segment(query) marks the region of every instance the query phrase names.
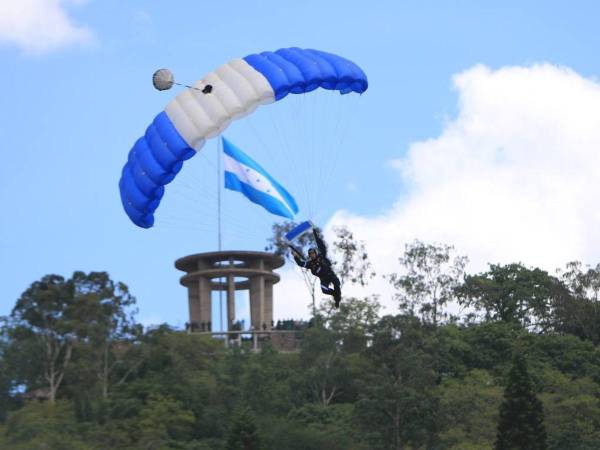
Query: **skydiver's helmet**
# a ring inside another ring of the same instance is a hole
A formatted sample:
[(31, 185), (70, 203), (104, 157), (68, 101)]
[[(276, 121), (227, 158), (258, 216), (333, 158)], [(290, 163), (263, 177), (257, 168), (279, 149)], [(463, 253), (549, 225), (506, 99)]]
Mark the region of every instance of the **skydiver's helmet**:
[(311, 247), (310, 249), (309, 247), (308, 254), (309, 258), (313, 259), (317, 259), (316, 258), (318, 255), (317, 249), (313, 247)]

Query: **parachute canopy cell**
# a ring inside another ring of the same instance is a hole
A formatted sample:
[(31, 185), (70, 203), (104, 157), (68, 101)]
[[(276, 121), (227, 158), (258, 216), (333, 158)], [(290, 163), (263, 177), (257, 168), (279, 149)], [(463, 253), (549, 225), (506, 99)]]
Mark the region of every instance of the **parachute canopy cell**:
[[(154, 119), (143, 136), (136, 141), (123, 168), (119, 184), (121, 200), (125, 211), (134, 224), (148, 229), (154, 225), (154, 214), (164, 193), (164, 186), (172, 181), (181, 169), (184, 161), (199, 151), (207, 140), (219, 135), (232, 121), (249, 114), (259, 106), (283, 99), (289, 94), (301, 94), (320, 88), (339, 91), (342, 95), (353, 92), (361, 94), (368, 89), (367, 76), (358, 65), (338, 55), (310, 49), (288, 48), (270, 52), (264, 52), (229, 61), (194, 84), (193, 89), (184, 89)], [(173, 76), (166, 68), (154, 73), (153, 82), (157, 89), (169, 89), (173, 83)]]

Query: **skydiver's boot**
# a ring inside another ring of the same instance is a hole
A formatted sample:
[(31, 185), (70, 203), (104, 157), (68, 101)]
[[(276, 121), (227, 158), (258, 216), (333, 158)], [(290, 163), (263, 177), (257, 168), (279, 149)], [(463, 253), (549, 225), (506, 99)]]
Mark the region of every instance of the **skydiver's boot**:
[(333, 296), (335, 301), (335, 305), (339, 310), (339, 306), (341, 299), (341, 291), (340, 282), (336, 275), (335, 277), (334, 275), (333, 286), (334, 284), (334, 289)]

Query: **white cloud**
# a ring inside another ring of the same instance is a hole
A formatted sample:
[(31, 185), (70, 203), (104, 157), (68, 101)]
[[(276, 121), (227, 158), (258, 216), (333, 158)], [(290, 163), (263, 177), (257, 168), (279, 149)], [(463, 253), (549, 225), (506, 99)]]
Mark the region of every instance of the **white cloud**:
[(302, 277), (301, 269), (296, 267), (291, 267), (291, 263), (287, 262), (285, 267), (278, 272), (281, 278), (280, 282), (273, 286), (274, 309), (273, 313), (274, 321), (289, 319), (307, 319), (311, 317), (310, 305), (312, 301), (310, 293)]
[[(454, 83), (459, 95), (459, 112), (455, 119), (448, 122), (439, 137), (413, 143), (404, 156), (393, 161), (409, 191), (384, 214), (374, 217), (363, 217), (347, 211), (338, 211), (327, 226), (328, 231), (334, 225), (346, 224), (364, 240), (378, 275), (399, 271), (398, 257), (402, 255), (405, 244), (417, 238), (427, 242), (440, 242), (455, 245), (458, 254), (469, 256), (471, 262), (467, 269), (471, 272), (486, 271), (488, 262), (497, 263), (521, 262), (551, 271), (574, 259), (596, 264), (600, 259), (600, 111), (600, 85), (566, 68), (545, 64), (529, 67), (508, 67), (494, 71), (479, 65), (455, 76)], [(386, 312), (394, 312), (390, 286), (378, 276), (368, 291), (382, 293), (382, 303), (389, 307)], [(346, 294), (358, 291), (346, 288)]]
[(93, 41), (93, 33), (86, 27), (75, 24), (68, 15), (66, 7), (70, 4), (83, 4), (83, 0), (1, 0), (0, 5), (0, 43), (6, 43), (14, 45), (27, 53), (36, 54), (46, 53), (64, 47), (77, 44), (86, 44)]
[[(274, 321), (290, 319), (301, 319), (308, 320), (312, 315), (312, 298), (309, 290), (303, 278), (302, 271), (299, 267), (295, 266), (293, 262), (286, 262), (286, 266), (277, 272), (281, 276), (281, 281), (274, 285)], [(317, 310), (323, 303), (333, 305), (332, 297), (321, 293), (318, 282), (315, 284), (316, 300), (316, 305)], [(308, 280), (315, 280), (310, 274)]]

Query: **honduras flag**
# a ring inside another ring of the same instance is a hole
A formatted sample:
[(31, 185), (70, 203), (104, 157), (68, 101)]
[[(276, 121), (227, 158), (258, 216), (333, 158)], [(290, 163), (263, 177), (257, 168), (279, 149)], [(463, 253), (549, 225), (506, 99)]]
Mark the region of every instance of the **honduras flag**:
[(307, 233), (313, 229), (314, 225), (309, 221), (304, 221), (285, 234), (285, 238), (289, 241), (291, 241), (297, 238), (302, 235)]
[(298, 207), (293, 197), (270, 175), (257, 163), (233, 144), (223, 137), (223, 155), (225, 188), (241, 192), (251, 201), (262, 206), (273, 214), (292, 219), (298, 211)]

